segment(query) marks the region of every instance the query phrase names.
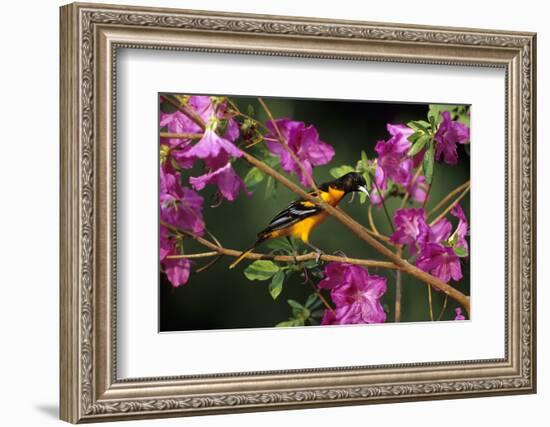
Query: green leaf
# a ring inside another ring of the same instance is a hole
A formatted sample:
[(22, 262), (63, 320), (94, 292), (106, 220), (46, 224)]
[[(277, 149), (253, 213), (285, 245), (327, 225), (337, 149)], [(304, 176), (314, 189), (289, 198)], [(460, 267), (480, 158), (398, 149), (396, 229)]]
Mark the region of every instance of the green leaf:
[(413, 143), (417, 141), (421, 136), (422, 136), (426, 134), (424, 132), (416, 131), (407, 138), (409, 141)]
[(266, 151), (266, 157), (263, 159), (262, 160), (271, 167), (274, 168), (276, 168), (279, 164), (279, 157), (277, 157)]
[[(448, 240), (448, 246), (452, 247), (453, 246), (457, 243), (458, 239), (458, 234), (456, 230), (450, 237)], [(444, 241), (443, 243), (445, 243)]]
[(268, 260), (257, 260), (250, 264), (244, 271), (245, 276), (250, 280), (268, 280), (278, 272), (280, 271), (280, 267), (272, 261)]
[(367, 198), (366, 194), (364, 193), (359, 193), (359, 199), (361, 204), (364, 204), (366, 202)]
[(355, 170), (356, 169), (351, 166), (347, 165), (344, 165), (330, 169), (329, 173), (335, 178), (339, 178), (347, 173), (355, 171)]
[(450, 107), (449, 106), (441, 104), (429, 104), (428, 118), (431, 123), (432, 121), (435, 126), (436, 126), (440, 123), (441, 119), (440, 113), (446, 110)]
[(266, 241), (266, 246), (273, 251), (282, 251), (286, 253), (293, 252), (293, 247), (286, 240), (282, 239), (274, 239), (267, 242)]
[(265, 200), (267, 200), (274, 197), (274, 193), (275, 183), (273, 177), (269, 176), (267, 180), (266, 185), (264, 197)]
[(304, 321), (300, 319), (289, 319), (289, 320), (281, 322), (276, 325), (276, 327), (289, 327), (304, 326)]
[(454, 246), (453, 249), (454, 253), (459, 257), (463, 258), (468, 256), (468, 250), (460, 246)]
[(292, 307), (292, 313), (294, 318), (301, 319), (305, 320), (309, 318), (310, 314), (310, 311), (305, 307), (296, 301), (292, 299), (288, 300), (288, 304)]
[(315, 293), (311, 293), (306, 301), (305, 306), (311, 312), (310, 317), (314, 315), (316, 313), (312, 310), (314, 310), (322, 306), (322, 302), (318, 295)]
[[(365, 177), (366, 185), (368, 190), (371, 191), (372, 187), (372, 180), (371, 175), (369, 171), (365, 172), (363, 175), (364, 179)], [(363, 194), (365, 193), (360, 193)]]
[(247, 109), (247, 115), (253, 117), (255, 115), (255, 111), (253, 106), (250, 104), (248, 104)]
[(318, 295), (315, 293), (313, 293), (309, 295), (306, 301), (305, 306), (307, 308), (311, 308), (318, 299)]
[(248, 172), (244, 178), (244, 182), (247, 187), (251, 188), (255, 186), (261, 182), (265, 177), (265, 175), (262, 171), (255, 167), (252, 167)]
[(467, 126), (470, 127), (470, 116), (466, 113), (462, 113), (458, 116), (457, 120)]
[(411, 121), (407, 123), (407, 126), (415, 130), (416, 131), (422, 131), (425, 133), (429, 132), (430, 127), (430, 123), (426, 121), (422, 120), (417, 120), (419, 121)]
[(364, 170), (367, 170), (368, 164), (368, 158), (366, 152), (363, 150), (361, 150), (361, 162), (363, 166)]
[(433, 176), (434, 164), (434, 144), (430, 143), (427, 151), (424, 157), (423, 162), (423, 166), (424, 174), (429, 185), (430, 184), (431, 184)]
[(294, 309), (301, 310), (305, 308), (301, 304), (294, 300), (290, 299), (286, 301), (288, 302), (288, 304)]
[(430, 137), (426, 134), (424, 134), (414, 143), (407, 153), (408, 156), (411, 157), (415, 155), (421, 151), (429, 141)]
[(318, 266), (318, 262), (315, 260), (308, 260), (301, 262), (301, 266), (307, 268), (305, 269), (309, 269), (314, 268)]
[(285, 277), (285, 275), (284, 271), (278, 271), (273, 277), (271, 282), (269, 286), (269, 290), (270, 294), (275, 301), (282, 291)]

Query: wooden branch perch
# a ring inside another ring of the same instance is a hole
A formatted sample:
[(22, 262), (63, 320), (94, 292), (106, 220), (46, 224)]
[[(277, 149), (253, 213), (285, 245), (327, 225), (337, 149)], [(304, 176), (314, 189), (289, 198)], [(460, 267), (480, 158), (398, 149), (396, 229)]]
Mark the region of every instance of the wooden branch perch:
[[(265, 259), (282, 262), (301, 262), (311, 260), (316, 260), (318, 256), (322, 260), (328, 262), (340, 262), (359, 265), (376, 268), (399, 269), (394, 263), (385, 261), (358, 259), (326, 254), (319, 255), (315, 252), (295, 256), (258, 253), (253, 252), (246, 256), (247, 259), (258, 260)], [(200, 244), (211, 250), (210, 252), (191, 254), (171, 255), (166, 258), (171, 259), (190, 259), (203, 258), (223, 255), (237, 257), (243, 253), (239, 250), (229, 249), (217, 245), (204, 238), (186, 230), (181, 230), (161, 220), (161, 225), (176, 233), (182, 234), (194, 239)]]

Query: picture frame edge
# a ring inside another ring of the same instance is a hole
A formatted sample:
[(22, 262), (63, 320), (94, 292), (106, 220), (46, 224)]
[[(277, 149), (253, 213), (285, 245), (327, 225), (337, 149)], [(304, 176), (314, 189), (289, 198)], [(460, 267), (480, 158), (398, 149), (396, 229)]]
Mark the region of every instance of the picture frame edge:
[[(200, 15), (203, 19), (223, 17), (229, 19), (237, 18), (274, 23), (280, 21), (339, 26), (380, 26), (386, 29), (396, 28), (475, 37), (502, 37), (517, 45), (501, 48), (515, 52), (513, 56), (519, 58), (522, 77), (515, 88), (521, 95), (517, 109), (509, 117), (519, 112), (520, 122), (516, 124), (520, 136), (517, 141), (510, 136), (520, 152), (517, 166), (521, 176), (518, 201), (520, 219), (524, 225), (519, 234), (522, 252), (528, 254), (521, 265), (521, 289), (515, 289), (524, 299), (516, 309), (521, 322), (515, 325), (518, 336), (527, 337), (527, 342), (518, 342), (518, 360), (523, 366), (516, 366), (527, 378), (527, 383), (509, 390), (489, 389), (463, 393), (449, 392), (402, 395), (389, 400), (403, 401), (469, 397), (483, 395), (536, 393), (536, 33), (395, 24), (324, 20), (266, 15), (239, 14), (79, 3), (60, 7), (60, 296), (60, 418), (71, 423), (106, 420), (252, 411), (387, 402), (386, 398), (366, 397), (360, 394), (356, 397), (338, 386), (325, 394), (335, 397), (326, 398), (317, 390), (293, 390), (294, 395), (275, 392), (258, 395), (243, 393), (225, 397), (226, 402), (220, 397), (197, 396), (193, 402), (189, 396), (182, 397), (192, 403), (188, 408), (176, 399), (125, 399), (120, 392), (126, 385), (111, 380), (116, 367), (104, 362), (112, 354), (97, 354), (108, 350), (98, 346), (94, 316), (98, 309), (93, 291), (98, 286), (94, 276), (97, 256), (96, 237), (97, 216), (95, 193), (95, 128), (86, 129), (97, 113), (96, 107), (87, 110), (88, 116), (83, 118), (81, 109), (84, 91), (95, 84), (95, 72), (82, 70), (82, 13), (88, 11), (120, 11), (127, 14), (143, 14)], [(83, 73), (87, 80), (83, 89)], [(437, 382), (429, 386), (437, 390)], [(109, 308), (102, 307), (102, 312), (109, 312)], [(98, 360), (108, 367), (98, 366)], [(517, 262), (522, 260), (518, 257), (511, 257)], [(225, 31), (220, 28), (207, 31)], [(529, 331), (519, 331), (520, 326)], [(140, 386), (134, 383), (132, 389)]]

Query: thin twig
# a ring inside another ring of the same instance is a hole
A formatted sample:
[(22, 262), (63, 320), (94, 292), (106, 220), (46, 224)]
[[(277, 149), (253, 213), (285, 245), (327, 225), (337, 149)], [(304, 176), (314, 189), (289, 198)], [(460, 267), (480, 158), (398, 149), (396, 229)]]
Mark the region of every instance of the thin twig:
[(373, 182), (380, 197), (381, 202), (387, 219), (393, 233), (394, 230), (395, 231), (391, 217), (385, 203), (385, 201), (380, 188), (379, 187), (374, 178), (372, 181)]
[(371, 204), (370, 203), (368, 210), (368, 217), (370, 226), (373, 232), (378, 235), (381, 235), (376, 226), (374, 221), (372, 213), (373, 209), (373, 205)]
[(432, 225), (445, 216), (448, 212), (452, 210), (452, 209), (468, 192), (470, 188), (469, 186), (448, 206), (440, 215), (439, 215), (433, 220), (429, 224)]
[[(289, 263), (300, 262), (319, 259), (328, 262), (339, 262), (365, 266), (375, 268), (383, 268), (395, 270), (399, 268), (393, 263), (385, 261), (372, 260), (352, 258), (338, 256), (325, 254), (320, 255), (316, 252), (311, 252), (306, 254), (293, 256), (294, 255), (279, 255), (253, 252), (246, 255), (244, 258), (254, 260), (270, 260)], [(178, 231), (193, 238), (199, 243), (211, 249), (217, 248), (212, 251), (201, 253), (168, 255), (166, 259), (191, 259), (204, 258), (222, 255), (236, 257), (241, 255), (242, 251), (220, 247), (202, 240), (195, 238), (200, 236), (191, 235), (183, 230)]]
[(443, 206), (444, 206), (446, 202), (452, 198), (455, 195), (462, 191), (462, 190), (470, 185), (470, 181), (468, 180), (457, 187), (450, 192), (441, 200), (428, 212), (427, 216), (429, 217)]
[(395, 245), (388, 236), (381, 234), (378, 229), (377, 229), (373, 219), (372, 210), (373, 205), (371, 204), (370, 203), (368, 210), (368, 214), (369, 224), (371, 228), (371, 231), (367, 228), (365, 228), (366, 231), (373, 236), (384, 242), (392, 246), (396, 246)]
[(198, 273), (202, 272), (206, 270), (216, 264), (222, 257), (223, 256), (219, 255), (211, 261), (204, 265), (196, 269), (195, 271)]
[(203, 135), (203, 133), (179, 133), (161, 132), (160, 135), (161, 138), (180, 139), (201, 139)]
[(317, 287), (312, 281), (309, 277), (306, 277), (306, 280), (310, 285), (325, 307), (327, 309), (333, 314), (335, 314), (334, 310), (327, 301)]
[(428, 190), (427, 190), (425, 199), (422, 205), (422, 208), (425, 209), (427, 203), (429, 198), (430, 193), (432, 188), (433, 180), (433, 174), (432, 176), (432, 180), (428, 185)]
[[(402, 298), (402, 275), (399, 269), (396, 276), (396, 283), (395, 306), (395, 316), (394, 318), (395, 322), (400, 322), (401, 318)], [(398, 248), (397, 253), (400, 257), (402, 254), (402, 249)]]
[(445, 299), (444, 300), (443, 305), (439, 314), (437, 318), (437, 321), (441, 321), (442, 318), (447, 307), (448, 301), (448, 297), (449, 296), (445, 295)]
[(429, 316), (431, 321), (434, 321), (433, 309), (432, 294), (432, 290), (431, 285), (427, 284), (428, 292), (428, 300), (429, 312)]
[[(329, 262), (340, 262), (361, 265), (376, 268), (399, 269), (394, 263), (385, 261), (370, 260), (351, 258), (325, 254), (320, 255), (316, 252), (300, 255), (280, 255), (256, 253), (253, 252), (246, 255), (246, 259), (266, 259), (283, 262), (292, 262), (292, 263), (318, 259)], [(242, 251), (225, 248), (202, 237), (194, 233), (187, 230), (183, 230), (161, 220), (160, 224), (174, 233), (178, 233), (192, 238), (202, 245), (212, 251), (195, 254), (187, 254), (169, 255), (166, 259), (176, 259), (212, 257), (212, 256), (225, 255), (235, 257), (241, 256)]]

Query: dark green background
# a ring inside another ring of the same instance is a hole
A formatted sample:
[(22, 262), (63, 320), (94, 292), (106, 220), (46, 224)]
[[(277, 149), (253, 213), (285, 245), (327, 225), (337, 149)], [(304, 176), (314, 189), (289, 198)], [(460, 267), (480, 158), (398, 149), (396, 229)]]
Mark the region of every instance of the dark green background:
[[(295, 274), (286, 280), (282, 294), (274, 301), (268, 292), (268, 282), (250, 281), (243, 275), (243, 270), (251, 261), (244, 260), (235, 270), (228, 270), (230, 259), (224, 258), (202, 273), (193, 274), (187, 284), (176, 289), (168, 283), (164, 274), (160, 275), (159, 315), (160, 331), (271, 327), (292, 315), (286, 299), (292, 298), (303, 304), (312, 289)], [(314, 177), (319, 183), (331, 180), (329, 169), (344, 164), (355, 165), (363, 149), (371, 159), (375, 157), (374, 146), (378, 140), (390, 138), (386, 128), (386, 123), (406, 123), (411, 120), (426, 119), (428, 104), (263, 98), (276, 118), (286, 117), (315, 125), (322, 139), (334, 147), (336, 154), (331, 163), (314, 169)], [(242, 250), (253, 242), (258, 231), (265, 227), (272, 217), (297, 197), (280, 184), (266, 199), (264, 181), (256, 187), (253, 196), (247, 197), (242, 193), (235, 202), (224, 201), (219, 207), (213, 208), (215, 187), (209, 186), (200, 193), (205, 199), (204, 215), (207, 227), (225, 247)], [(336, 220), (330, 218), (311, 234), (311, 242), (328, 254), (341, 249), (350, 257), (381, 259), (379, 255)], [(470, 178), (469, 158), (462, 145), (458, 145), (459, 164), (455, 166), (436, 163), (433, 184), (427, 210), (454, 188)], [(405, 275), (403, 279), (402, 321), (428, 321), (427, 286)], [(395, 273), (388, 270), (368, 269), (371, 273), (383, 275), (388, 278), (388, 290), (382, 301), (388, 311), (387, 321), (394, 321)], [(367, 224), (367, 204), (360, 205), (358, 197), (351, 204), (348, 197), (340, 206), (361, 223)], [(265, 122), (267, 118), (255, 98), (229, 96), (244, 113), (250, 104), (253, 108), (258, 120)], [(383, 234), (390, 235), (390, 229), (382, 210), (374, 208), (375, 223)], [(451, 283), (469, 296), (469, 263), (464, 260), (462, 266), (464, 277), (459, 284)], [(433, 291), (434, 310), (436, 317), (443, 302), (443, 294)], [(249, 167), (242, 159), (234, 163), (235, 168), (243, 178)], [(186, 248), (187, 253), (203, 252), (207, 250), (193, 242), (188, 242)], [(450, 299), (444, 320), (453, 319), (456, 303)], [(391, 213), (399, 204), (401, 199), (389, 199), (387, 204)], [(460, 203), (469, 218), (469, 194)], [(199, 161), (190, 176), (201, 174)], [(196, 265), (203, 265), (209, 259), (198, 259)], [(457, 220), (448, 216), (455, 228)], [(270, 251), (264, 245), (258, 251)]]

